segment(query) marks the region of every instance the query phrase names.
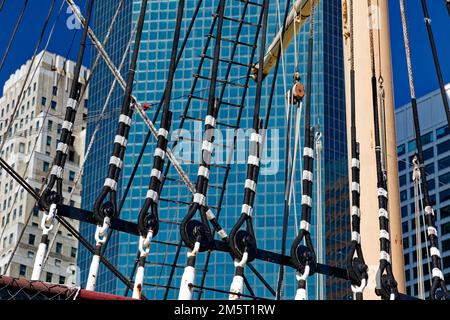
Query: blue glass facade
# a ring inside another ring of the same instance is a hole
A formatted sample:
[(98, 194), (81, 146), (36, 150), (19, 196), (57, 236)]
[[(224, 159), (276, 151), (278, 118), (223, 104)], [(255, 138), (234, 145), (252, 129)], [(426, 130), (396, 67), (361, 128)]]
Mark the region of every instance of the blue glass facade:
[[(336, 1), (320, 1), (316, 14), (316, 28), (314, 52), (312, 99), (313, 110), (312, 123), (322, 131), (324, 149), (322, 160), (322, 199), (313, 198), (324, 204), (321, 244), (324, 248), (324, 263), (345, 266), (346, 247), (349, 242), (348, 184), (341, 7)], [(254, 223), (259, 248), (279, 252), (281, 246), (284, 188), (285, 85), (290, 86), (294, 69), (294, 44), (287, 50), (278, 80), (269, 126), (267, 154), (259, 184), (254, 213)], [(135, 88), (135, 94), (139, 101), (157, 103), (161, 98), (166, 82), (178, 1), (149, 1), (147, 18), (139, 59)], [(212, 167), (208, 203), (220, 217), (219, 222), (229, 232), (240, 214), (246, 170), (246, 156), (242, 149), (246, 142), (244, 134), (238, 136), (237, 150), (228, 177), (228, 182), (224, 193), (221, 187), (225, 178), (227, 151), (232, 144), (233, 130), (223, 126), (218, 134), (224, 141), (222, 150), (215, 150), (216, 167)], [(172, 103), (174, 118), (172, 129), (179, 127), (182, 112), (187, 102), (188, 97), (212, 21), (212, 15), (219, 1), (209, 1), (203, 3), (187, 46), (177, 70)], [(103, 122), (84, 176), (83, 207), (90, 210), (103, 183), (121, 101), (121, 94), (117, 89), (107, 117)], [(154, 242), (146, 271), (145, 295), (149, 298), (162, 299), (166, 290), (159, 285), (166, 286), (177, 247)], [(179, 223), (187, 212), (190, 195), (174, 170), (170, 169), (168, 179), (161, 195), (160, 208), (161, 220)], [(151, 140), (123, 208), (121, 218), (134, 222), (146, 195), (152, 163), (155, 140)], [(138, 14), (141, 1), (136, 0), (127, 2), (107, 49), (118, 65)], [(183, 158), (183, 167), (194, 183), (197, 175), (200, 144), (188, 144), (189, 139), (201, 142), (201, 125), (196, 121), (185, 121), (183, 128), (184, 141), (174, 152)], [(115, 233), (106, 255), (127, 277), (131, 272), (137, 249), (137, 238), (129, 235)], [(229, 255), (215, 251), (211, 255), (205, 279), (205, 287), (228, 290), (234, 273), (233, 263)], [(139, 117), (135, 115), (123, 169), (122, 188), (127, 184), (142, 145), (147, 129)], [(106, 66), (102, 64), (94, 77), (90, 112), (99, 112), (106, 97), (112, 78)], [(104, 35), (113, 12), (119, 1), (101, 1), (95, 6), (96, 17), (93, 28), (100, 38)], [(301, 171), (297, 164), (296, 181), (296, 214), (291, 214), (288, 233), (288, 249), (295, 235), (295, 224), (301, 217)], [(125, 287), (108, 271), (102, 269), (98, 282), (98, 290), (121, 294)], [(256, 84), (251, 80), (245, 101), (240, 127), (251, 128)], [(255, 261), (253, 264), (271, 286), (276, 287), (279, 268), (276, 264)], [(341, 299), (348, 295), (348, 285), (335, 279), (326, 279), (326, 298)], [(296, 42), (299, 54), (299, 71), (306, 80), (308, 25)], [(156, 240), (163, 242), (179, 243), (178, 225), (163, 222)], [(218, 121), (231, 125), (236, 125), (239, 110), (229, 105), (222, 105)], [(257, 296), (271, 297), (270, 293), (251, 271), (246, 270), (248, 281)], [(223, 101), (240, 105), (243, 87), (227, 86), (224, 92)], [(296, 284), (294, 270), (287, 269), (283, 298), (290, 299), (295, 295)], [(271, 1), (268, 37), (269, 43), (279, 27), (276, 1)], [(204, 118), (206, 110), (206, 102), (193, 99), (187, 115), (192, 118)], [(226, 17), (241, 17), (245, 3), (229, 0), (227, 4)], [(185, 262), (186, 249), (182, 248), (171, 286), (175, 287), (179, 285)], [(228, 81), (244, 84), (247, 68), (233, 65)], [(247, 64), (251, 62), (251, 47), (238, 46), (234, 60)], [(81, 249), (78, 256), (84, 284), (91, 257), (89, 253)], [(243, 27), (240, 42), (254, 43), (256, 27), (249, 24)], [(182, 36), (184, 36), (197, 1), (187, 0)], [(245, 20), (257, 24), (260, 13), (259, 6), (249, 5)], [(199, 79), (195, 88), (195, 96), (207, 97), (209, 81)], [(233, 21), (224, 21), (224, 37), (234, 38), (238, 24)], [(262, 114), (265, 115), (271, 82), (270, 75), (263, 86)], [(223, 42), (220, 58), (229, 59), (234, 44)], [(199, 254), (197, 284), (201, 282), (206, 254)], [(202, 298), (221, 299), (228, 298), (225, 294), (205, 290)], [(309, 297), (316, 298), (316, 276), (309, 280)], [(82, 233), (92, 239), (94, 227), (82, 225)], [(211, 62), (206, 59), (201, 74), (209, 75)], [(226, 63), (219, 68), (219, 79), (225, 78)], [(177, 298), (178, 290), (169, 290), (168, 298)], [(88, 140), (95, 124), (88, 123)], [(317, 243), (317, 230), (313, 227), (313, 241)], [(206, 55), (212, 56), (213, 40)], [(222, 198), (222, 212), (216, 209)], [(285, 2), (280, 0), (280, 9), (284, 11)], [(311, 225), (316, 226), (316, 211)], [(149, 110), (149, 117), (153, 116), (153, 110)]]

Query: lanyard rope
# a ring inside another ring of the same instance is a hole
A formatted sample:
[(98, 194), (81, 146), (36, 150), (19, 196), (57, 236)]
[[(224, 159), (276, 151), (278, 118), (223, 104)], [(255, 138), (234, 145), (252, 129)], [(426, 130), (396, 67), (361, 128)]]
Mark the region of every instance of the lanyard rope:
[[(406, 23), (404, 3), (403, 0), (399, 0), (405, 45), (405, 51), (408, 69), (408, 73), (414, 124), (417, 153), (415, 165), (418, 167), (418, 178), (421, 182), (421, 187), (423, 194), (423, 199), (425, 210), (428, 237), (430, 245), (430, 252), (432, 264), (432, 284), (430, 292), (431, 299), (446, 299), (449, 297), (442, 271), (442, 265), (440, 252), (438, 248), (439, 239), (435, 222), (435, 214), (432, 206), (424, 164), (423, 149), (421, 137), (420, 124), (416, 99), (411, 58), (411, 53), (407, 23)], [(416, 241), (416, 246), (418, 246), (420, 236)]]
[(360, 221), (361, 223), (360, 198), (360, 168), (359, 145), (357, 141), (356, 124), (356, 111), (355, 68), (354, 43), (354, 21), (353, 0), (350, 0), (349, 4), (350, 14), (350, 62), (351, 66), (350, 70), (351, 102), (351, 172), (352, 178), (351, 191), (352, 197), (351, 218), (352, 236), (351, 247), (349, 255), (347, 259), (347, 268), (352, 284), (352, 290), (357, 300), (363, 300), (363, 292), (367, 284), (368, 274), (361, 246)]
[[(255, 259), (257, 244), (252, 222), (252, 217), (253, 209), (256, 193), (260, 167), (260, 157), (262, 150), (262, 138), (260, 131), (262, 124), (260, 117), (261, 98), (263, 77), (264, 61), (268, 23), (269, 0), (264, 0), (263, 26), (260, 47), (260, 58), (258, 71), (254, 112), (253, 121), (253, 131), (250, 137), (250, 153), (247, 162), (247, 172), (245, 184), (244, 199), (241, 212), (241, 216), (231, 230), (229, 238), (229, 244), (234, 261), (235, 273), (230, 289), (229, 300), (235, 300), (240, 299), (243, 292), (244, 280), (244, 271), (247, 264)], [(246, 230), (240, 230), (244, 223), (246, 224)]]
[(170, 62), (169, 73), (164, 95), (163, 110), (161, 121), (161, 127), (158, 132), (157, 147), (154, 154), (154, 159), (149, 186), (145, 202), (138, 216), (139, 246), (140, 257), (134, 285), (133, 298), (140, 299), (144, 280), (144, 274), (146, 259), (150, 251), (151, 240), (158, 234), (159, 226), (158, 201), (162, 178), (162, 172), (164, 165), (164, 158), (166, 153), (168, 142), (168, 134), (171, 126), (172, 114), (170, 110), (170, 104), (177, 61), (177, 53), (184, 10), (185, 1), (181, 0), (178, 5), (176, 24)]
[[(211, 80), (209, 94), (207, 113), (205, 120), (204, 135), (202, 146), (202, 157), (198, 172), (196, 185), (193, 200), (186, 215), (183, 220), (180, 227), (181, 231), (181, 237), (184, 242), (189, 248), (187, 263), (182, 277), (179, 295), (179, 300), (192, 300), (193, 285), (195, 284), (195, 269), (196, 257), (198, 253), (209, 249), (213, 240), (211, 229), (208, 223), (211, 223), (224, 240), (228, 237), (218, 223), (212, 211), (208, 207), (206, 201), (209, 183), (210, 169), (215, 137), (215, 130), (220, 104), (220, 99), (216, 98), (216, 87), (220, 58), (221, 42), (224, 19), (226, 0), (220, 0), (218, 18), (218, 23), (216, 33), (216, 40), (210, 78)], [(198, 210), (201, 221), (193, 219)]]
[[(51, 171), (49, 181), (39, 204), (44, 208), (48, 209), (51, 204), (56, 204), (62, 202), (62, 186), (64, 166), (69, 152), (69, 146), (71, 143), (73, 129), (76, 115), (79, 104), (80, 94), (82, 87), (81, 83), (79, 81), (86, 45), (86, 41), (89, 28), (89, 24), (92, 14), (94, 0), (89, 0), (88, 12), (84, 28), (76, 65), (74, 71), (74, 79), (72, 83), (64, 121), (62, 127), (61, 135), (57, 147), (56, 155), (54, 161)], [(52, 191), (56, 183), (56, 193)]]
[[(86, 290), (95, 291), (96, 280), (99, 266), (101, 250), (103, 244), (106, 240), (106, 236), (112, 219), (116, 217), (117, 213), (117, 194), (118, 182), (123, 164), (123, 160), (126, 150), (133, 112), (132, 92), (137, 63), (147, 4), (148, 0), (142, 0), (135, 41), (130, 65), (125, 93), (115, 137), (114, 142), (114, 149), (109, 164), (108, 175), (106, 179), (102, 190), (94, 205), (94, 216), (97, 222), (97, 228), (95, 234), (96, 246), (95, 248), (96, 252), (93, 257), (89, 272)], [(108, 194), (110, 195), (110, 201), (104, 202)]]
[[(312, 77), (313, 50), (314, 40), (314, 12), (315, 6), (313, 1), (311, 1), (310, 27), (308, 45), (308, 65), (307, 84), (308, 82), (305, 112), (304, 133), (303, 173), (302, 176), (302, 210), (300, 226), (300, 230), (291, 247), (291, 254), (292, 260), (297, 270), (297, 274), (298, 288), (296, 296), (296, 300), (307, 300), (306, 289), (306, 279), (310, 276), (314, 274), (316, 267), (316, 257), (314, 248), (312, 244), (310, 229), (312, 206), (313, 180), (314, 154), (314, 128), (311, 127), (311, 107)], [(306, 246), (301, 245), (302, 241), (305, 241)]]
[[(424, 19), (426, 26), (429, 40), (434, 62), (439, 85), (446, 116), (447, 122), (450, 128), (450, 108), (448, 100), (444, 82), (441, 68), (439, 60), (435, 41), (431, 25), (432, 21), (429, 15), (426, 0), (421, 0), (422, 9), (423, 11)], [(448, 0), (447, 2), (447, 6), (450, 14), (450, 5)]]
[[(382, 168), (382, 152), (380, 132), (377, 86), (375, 63), (375, 52), (373, 27), (375, 27), (372, 20), (374, 16), (368, 16), (371, 23), (369, 27), (371, 65), (372, 75), (371, 79), (373, 108), (374, 126), (375, 150), (377, 178), (377, 188), (380, 235), (379, 234), (380, 248), (380, 259), (379, 266), (376, 277), (376, 294), (380, 296), (384, 299), (395, 299), (398, 293), (397, 288), (397, 283), (392, 272), (391, 257), (390, 253), (391, 251), (390, 234), (389, 232), (390, 228), (388, 208), (388, 197), (387, 182), (384, 176)], [(372, 1), (368, 0), (368, 5), (369, 13), (372, 8)]]
[[(90, 21), (92, 14), (94, 0), (90, 0), (88, 6), (88, 10), (85, 27), (84, 27), (77, 59), (74, 71), (74, 76), (71, 88), (60, 138), (57, 147), (56, 155), (53, 161), (53, 165), (50, 174), (49, 181), (43, 193), (38, 202), (39, 206), (45, 210), (41, 222), (41, 226), (43, 230), (41, 238), (35, 258), (31, 280), (39, 280), (42, 270), (45, 256), (47, 252), (49, 238), (48, 237), (50, 232), (54, 226), (54, 222), (57, 212), (57, 205), (61, 203), (63, 199), (62, 194), (62, 185), (64, 168), (67, 157), (69, 153), (69, 146), (71, 142), (74, 124), (79, 103), (82, 86), (79, 81), (86, 45), (87, 35)], [(53, 190), (56, 183), (56, 191)]]

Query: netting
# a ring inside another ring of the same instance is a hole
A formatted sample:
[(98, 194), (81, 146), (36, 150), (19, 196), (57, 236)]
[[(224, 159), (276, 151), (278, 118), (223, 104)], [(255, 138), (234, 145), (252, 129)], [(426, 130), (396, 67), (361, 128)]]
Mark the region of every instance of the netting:
[(3, 276), (0, 276), (0, 300), (62, 300), (129, 300), (130, 298), (97, 292), (93, 292), (74, 287), (69, 287), (62, 285), (49, 283), (38, 281), (31, 281), (21, 278), (15, 278)]

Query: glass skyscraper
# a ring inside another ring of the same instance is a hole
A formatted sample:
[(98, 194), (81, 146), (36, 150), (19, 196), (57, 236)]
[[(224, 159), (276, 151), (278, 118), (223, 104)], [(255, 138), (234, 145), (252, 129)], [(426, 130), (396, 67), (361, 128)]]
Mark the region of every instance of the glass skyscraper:
[[(320, 166), (322, 198), (318, 199), (314, 192), (314, 204), (320, 202), (323, 208), (321, 229), (322, 237), (317, 239), (317, 210), (313, 210), (312, 233), (314, 243), (322, 242), (324, 263), (344, 268), (350, 236), (348, 186), (346, 122), (341, 7), (337, 1), (320, 1), (315, 14), (315, 34), (312, 93), (312, 124), (323, 133), (323, 152)], [(294, 43), (289, 47), (281, 65), (270, 120), (265, 159), (258, 187), (253, 219), (259, 248), (279, 253), (281, 246), (284, 199), (284, 165), (286, 118), (285, 100), (286, 86), (291, 87), (297, 52), (299, 71), (306, 82), (308, 22)], [(239, 134), (225, 190), (222, 189), (228, 158), (237, 117), (242, 95), (247, 69), (237, 65), (232, 67), (228, 81), (239, 84), (226, 86), (218, 121), (226, 124), (219, 128), (218, 138), (223, 144), (217, 144), (208, 193), (208, 203), (218, 215), (224, 229), (229, 232), (241, 213), (246, 169), (245, 132)], [(175, 113), (172, 128), (173, 135), (183, 136), (183, 141), (175, 150), (191, 180), (195, 183), (202, 138), (202, 124), (194, 119), (204, 119), (206, 111), (206, 101), (193, 99), (182, 131), (176, 131), (189, 96), (203, 49), (206, 43), (218, 1), (204, 1), (176, 73), (171, 109)], [(178, 1), (149, 1), (135, 84), (134, 93), (140, 102), (151, 103), (154, 107), (147, 111), (151, 119), (164, 90), (167, 77)], [(174, 170), (170, 169), (160, 202), (161, 227), (148, 259), (144, 291), (147, 298), (159, 299), (164, 297), (177, 247), (166, 243), (178, 244), (180, 237), (178, 224), (186, 214), (191, 197), (186, 186), (182, 183)], [(104, 181), (111, 151), (123, 93), (116, 88), (99, 131), (84, 173), (83, 208), (90, 210)], [(213, 251), (205, 270), (205, 253), (200, 254), (197, 263), (197, 285), (205, 274), (204, 287), (228, 291), (234, 272), (233, 262), (228, 254)], [(152, 137), (122, 209), (121, 218), (135, 222), (146, 195), (152, 164), (155, 141)], [(140, 9), (140, 0), (126, 1), (107, 47), (107, 51), (118, 66), (133, 29)], [(131, 274), (137, 251), (137, 237), (114, 232), (105, 255), (127, 276)], [(119, 191), (123, 194), (148, 129), (138, 115), (134, 115)], [(94, 73), (89, 113), (99, 115), (114, 78), (103, 62)], [(93, 29), (100, 39), (104, 37), (119, 0), (107, 0), (96, 3)], [(240, 38), (240, 42), (253, 44), (261, 8), (253, 3), (263, 3), (259, 0), (249, 4)], [(296, 200), (289, 220), (288, 241), (288, 252), (295, 235), (301, 212), (301, 170), (297, 163), (295, 190)], [(348, 283), (334, 278), (324, 279), (324, 291), (327, 299), (346, 299), (350, 292)], [(125, 286), (103, 267), (97, 281), (97, 290), (118, 294), (124, 294)], [(284, 12), (285, 1), (270, 1), (268, 44), (279, 29)], [(246, 129), (251, 127), (256, 84), (251, 79), (239, 127)], [(169, 299), (176, 298), (186, 259), (186, 248), (182, 247), (168, 295)], [(275, 289), (280, 266), (271, 263), (256, 261), (252, 264)], [(248, 268), (245, 275), (256, 296), (271, 298), (271, 293)], [(285, 275), (284, 299), (293, 299), (296, 288), (295, 271), (288, 268)], [(226, 6), (225, 16), (240, 19), (246, 1), (228, 0)], [(254, 61), (250, 61), (252, 46), (238, 45), (234, 60), (244, 64), (254, 63), (258, 57), (257, 49)], [(80, 248), (79, 262), (82, 283), (85, 284), (92, 254)], [(182, 33), (183, 38), (198, 0), (187, 0)], [(199, 77), (193, 96), (208, 98), (209, 82)], [(238, 25), (236, 21), (224, 20), (223, 38), (235, 38)], [(270, 75), (263, 85), (262, 114), (264, 119), (272, 80)], [(220, 58), (228, 60), (234, 43), (223, 41)], [(202, 298), (227, 299), (226, 294), (205, 289)], [(81, 233), (93, 241), (95, 226), (82, 224)], [(309, 278), (309, 298), (316, 298), (316, 276)], [(91, 138), (97, 119), (89, 116), (87, 139)], [(211, 61), (206, 58), (200, 76), (209, 76)], [(219, 78), (224, 79), (226, 72), (226, 63), (220, 63)], [(212, 39), (206, 55), (212, 56), (214, 44)], [(221, 201), (222, 210), (217, 213), (217, 207)], [(127, 72), (127, 61), (122, 71)]]

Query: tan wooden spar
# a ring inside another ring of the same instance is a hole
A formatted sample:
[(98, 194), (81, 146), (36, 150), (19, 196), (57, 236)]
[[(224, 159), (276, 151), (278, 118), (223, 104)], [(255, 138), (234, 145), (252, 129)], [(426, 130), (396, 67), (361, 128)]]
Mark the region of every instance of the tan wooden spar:
[[(393, 271), (400, 292), (405, 294), (405, 280), (399, 193), (394, 103), (389, 23), (388, 0), (373, 1), (373, 5), (370, 11), (366, 0), (354, 0), (354, 28), (356, 87), (356, 110), (357, 140), (360, 144), (361, 178), (360, 186), (361, 194), (361, 226), (362, 248), (366, 262), (369, 267), (369, 282), (364, 294), (365, 299), (380, 299), (375, 293), (375, 277), (379, 264), (379, 233), (377, 187), (373, 114), (371, 80), (371, 70), (369, 32), (369, 16), (373, 19), (374, 24), (375, 52), (377, 79), (381, 76), (383, 77), (384, 97), (384, 110), (385, 134), (381, 137), (386, 140), (382, 145), (386, 147), (386, 165), (388, 183), (391, 245), (391, 255)], [(343, 11), (343, 33), (345, 52), (346, 97), (350, 97), (350, 61), (349, 20), (347, 8), (349, 0), (341, 0)], [(347, 107), (347, 119), (350, 119), (350, 99), (346, 99)], [(348, 126), (348, 142), (350, 146), (350, 127)], [(351, 160), (351, 149), (348, 147), (349, 156)], [(351, 176), (349, 181), (351, 185)]]
[[(288, 16), (286, 23), (286, 29), (283, 38), (281, 38), (282, 30), (279, 31), (268, 48), (264, 58), (264, 65), (263, 76), (265, 77), (269, 74), (276, 63), (278, 55), (280, 54), (280, 40), (282, 43), (282, 54), (293, 40), (295, 35), (299, 32), (301, 28), (305, 23), (311, 14), (311, 2), (314, 1), (314, 5), (317, 6), (319, 0), (296, 0), (293, 5), (293, 7)], [(259, 68), (259, 64), (256, 64), (252, 71), (252, 78), (255, 79)], [(283, 13), (281, 18), (283, 20)], [(283, 12), (282, 8), (279, 9)]]

